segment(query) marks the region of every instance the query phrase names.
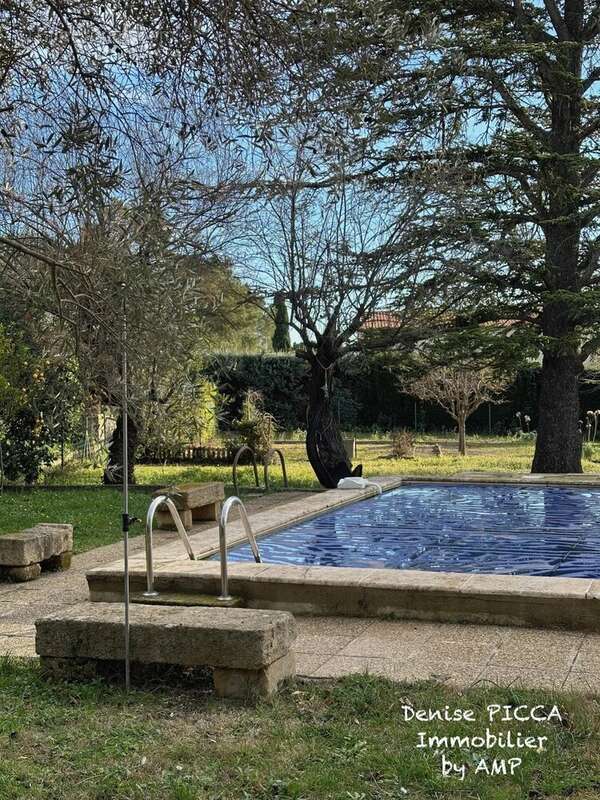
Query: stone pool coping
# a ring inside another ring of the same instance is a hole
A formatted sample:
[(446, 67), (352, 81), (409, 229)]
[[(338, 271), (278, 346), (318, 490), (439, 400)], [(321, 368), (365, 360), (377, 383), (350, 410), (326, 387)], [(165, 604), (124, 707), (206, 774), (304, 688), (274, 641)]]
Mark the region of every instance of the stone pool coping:
[[(600, 631), (600, 579), (562, 578), (338, 567), (314, 567), (246, 563), (229, 565), (230, 592), (243, 598), (249, 607), (283, 609), (297, 614), (397, 618), (573, 629)], [(219, 594), (219, 562), (187, 559), (178, 540), (155, 549), (155, 586), (161, 592), (179, 595), (183, 601), (192, 594)], [(312, 495), (251, 517), (252, 528), (260, 537), (376, 494), (375, 488), (363, 490), (332, 490)], [(406, 483), (433, 481), (444, 483), (505, 483), (529, 485), (600, 486), (600, 475), (531, 475), (527, 473), (469, 473), (446, 476), (405, 476), (373, 479), (386, 491)], [(122, 598), (122, 565), (121, 561), (89, 571), (86, 575), (92, 601), (114, 601)], [(206, 559), (218, 550), (218, 527), (190, 536), (197, 558)], [(145, 560), (137, 555), (130, 563), (131, 590), (134, 595), (145, 590)], [(229, 545), (246, 540), (241, 523), (236, 520), (228, 527)]]

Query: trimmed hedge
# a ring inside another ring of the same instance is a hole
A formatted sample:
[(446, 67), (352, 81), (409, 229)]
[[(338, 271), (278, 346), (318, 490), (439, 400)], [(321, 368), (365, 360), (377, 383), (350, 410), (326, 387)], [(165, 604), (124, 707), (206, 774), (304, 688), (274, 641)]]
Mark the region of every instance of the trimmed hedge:
[[(343, 429), (371, 429), (390, 430), (405, 427), (422, 431), (452, 429), (456, 426), (454, 421), (436, 404), (417, 401), (400, 390), (396, 376), (376, 359), (368, 360), (363, 357), (354, 356), (345, 358), (337, 369), (333, 397), (334, 407)], [(307, 363), (292, 354), (243, 355), (220, 354), (209, 357), (205, 371), (225, 396), (222, 426), (228, 429), (232, 422), (240, 418), (243, 395), (250, 389), (261, 392), (264, 410), (274, 415), (280, 430), (305, 429), (307, 401), (306, 386), (308, 371)], [(504, 433), (516, 427), (515, 413), (519, 411), (531, 417), (531, 428), (535, 430), (539, 375), (539, 366), (520, 371), (506, 394), (506, 402), (491, 406), (491, 430), (495, 433)], [(600, 408), (600, 372), (587, 371), (581, 385), (581, 416), (587, 411)], [(486, 404), (471, 416), (468, 422), (469, 432), (487, 433), (490, 428), (490, 407)]]

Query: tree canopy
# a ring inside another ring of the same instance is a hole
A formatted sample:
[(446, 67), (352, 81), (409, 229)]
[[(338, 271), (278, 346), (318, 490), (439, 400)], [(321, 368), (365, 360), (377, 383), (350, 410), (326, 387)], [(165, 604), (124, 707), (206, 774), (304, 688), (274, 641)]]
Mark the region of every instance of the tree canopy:
[(543, 354), (540, 419), (534, 466), (537, 471), (581, 471), (578, 427), (577, 381), (586, 354), (598, 346), (599, 205), (600, 66), (598, 60), (600, 17), (598, 3), (587, 0), (528, 2), (521, 0), (452, 0), (448, 3), (362, 2), (343, 0), (323, 5), (309, 0), (304, 5), (311, 19), (312, 71), (301, 80), (287, 106), (324, 110), (320, 136), (326, 147), (339, 147), (341, 128), (348, 169), (380, 189), (410, 179), (420, 184), (433, 170), (444, 175), (439, 215), (414, 222), (429, 230), (432, 260), (455, 272), (456, 280), (469, 288), (456, 310), (469, 323), (500, 319), (527, 330)]

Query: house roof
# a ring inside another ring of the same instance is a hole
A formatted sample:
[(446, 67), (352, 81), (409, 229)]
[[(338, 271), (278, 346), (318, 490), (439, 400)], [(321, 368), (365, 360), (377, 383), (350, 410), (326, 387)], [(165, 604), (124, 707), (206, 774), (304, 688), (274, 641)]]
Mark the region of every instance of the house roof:
[(393, 329), (399, 327), (401, 323), (401, 317), (397, 314), (389, 310), (373, 311), (365, 320), (360, 329)]

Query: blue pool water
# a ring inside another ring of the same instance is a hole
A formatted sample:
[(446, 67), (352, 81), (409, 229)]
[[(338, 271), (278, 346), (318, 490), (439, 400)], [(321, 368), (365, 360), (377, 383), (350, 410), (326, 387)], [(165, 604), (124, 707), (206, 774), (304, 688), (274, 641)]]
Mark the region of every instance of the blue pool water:
[[(415, 483), (405, 485), (380, 497), (362, 501), (258, 539), (263, 562), (283, 564), (361, 567), (598, 578), (600, 574), (600, 489), (493, 485)], [(236, 562), (253, 560), (249, 545), (244, 544), (230, 549), (230, 561)]]

